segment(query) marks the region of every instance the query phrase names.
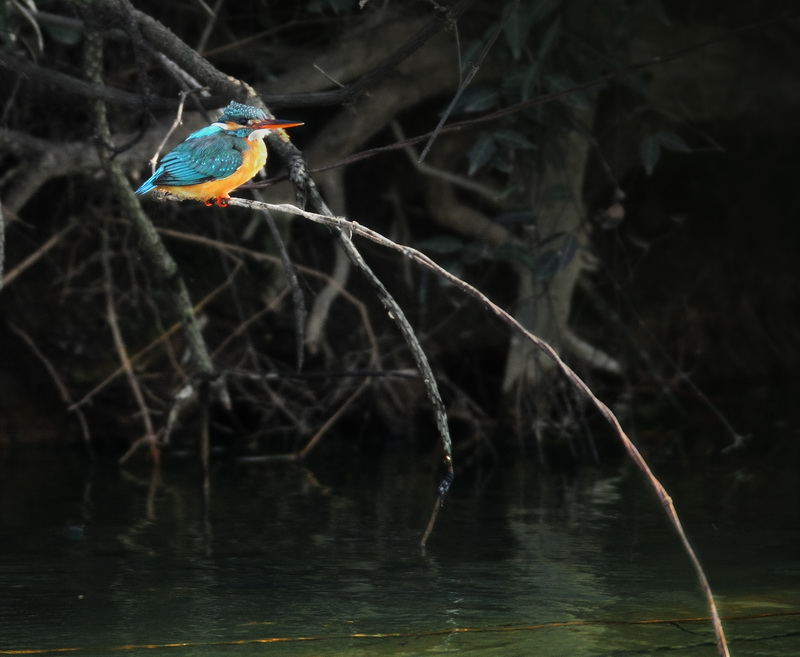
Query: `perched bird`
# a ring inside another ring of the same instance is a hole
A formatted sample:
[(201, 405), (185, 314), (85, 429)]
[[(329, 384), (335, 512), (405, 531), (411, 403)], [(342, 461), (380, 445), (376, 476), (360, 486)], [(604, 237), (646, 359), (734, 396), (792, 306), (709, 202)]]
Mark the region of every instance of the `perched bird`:
[(298, 126), (303, 123), (268, 118), (265, 112), (259, 108), (231, 101), (223, 111), (218, 121), (193, 133), (184, 141), (164, 156), (154, 174), (136, 190), (136, 194), (144, 194), (154, 189), (160, 190), (182, 198), (203, 201), (207, 207), (214, 202), (221, 207), (227, 206), (230, 191), (253, 178), (266, 163), (267, 151), (263, 139), (269, 130)]

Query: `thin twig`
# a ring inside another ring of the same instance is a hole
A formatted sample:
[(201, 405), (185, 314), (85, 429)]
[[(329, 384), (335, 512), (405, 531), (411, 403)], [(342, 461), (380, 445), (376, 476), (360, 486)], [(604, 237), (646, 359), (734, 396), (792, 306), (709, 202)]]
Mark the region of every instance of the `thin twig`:
[(469, 70), (467, 74), (461, 82), (459, 88), (442, 116), (419, 157), (419, 163), (423, 162), (433, 144), (463, 93), (474, 77), (477, 73), (483, 61), (486, 57), (500, 34), (513, 14), (513, 11), (508, 11), (506, 15), (500, 22), (498, 26), (483, 48), (476, 62), (470, 62)]
[[(147, 345), (128, 358), (132, 364), (137, 362), (156, 347), (167, 342), (169, 338), (174, 335), (186, 325), (182, 322), (178, 320), (160, 335)], [(111, 373), (87, 393), (78, 401), (73, 404), (68, 410), (72, 410), (88, 403), (97, 394), (120, 375), (124, 373), (124, 367), (120, 366)], [(210, 292), (192, 308), (193, 313), (196, 315), (211, 301), (226, 288), (230, 286), (231, 279), (230, 277)]]
[[(302, 370), (305, 352), (304, 347), (304, 338), (306, 330), (306, 323), (308, 312), (297, 274), (297, 269), (292, 261), (274, 218), (270, 212), (263, 212), (259, 215), (264, 217), (274, 245), (278, 250), (286, 278), (291, 290), (295, 324), (296, 356), (296, 367), (298, 371)], [(254, 189), (253, 194), (257, 200), (262, 200), (260, 193)]]
[(310, 452), (327, 433), (349, 407), (358, 399), (371, 383), (371, 379), (366, 378), (359, 386), (339, 407), (323, 424), (309, 441), (304, 448), (297, 453), (297, 458), (301, 460), (305, 459)]
[(334, 84), (341, 88), (346, 88), (344, 84), (335, 79), (321, 68), (318, 64), (314, 63), (311, 65), (322, 75)]
[(422, 375), (428, 397), (433, 408), (435, 420), (445, 453), (444, 457), (449, 477), (453, 476), (452, 446), (445, 407), (438, 389), (438, 385), (427, 358), (411, 326), (402, 310), (393, 297), (365, 261), (353, 243), (348, 233), (340, 229), (336, 233), (337, 240), (355, 266), (360, 270), (372, 286), (385, 308), (400, 330), (411, 352), (415, 362)]
[(423, 162), (422, 157), (418, 156), (406, 138), (398, 121), (394, 119), (391, 123), (391, 128), (397, 144), (404, 144), (403, 149), (412, 164), (420, 173), (441, 179), (462, 189), (469, 190), (493, 203), (497, 203), (503, 191), (483, 184), (470, 177), (457, 174), (447, 170), (441, 169)]
[(287, 286), (275, 294), (267, 305), (255, 312), (247, 318), (240, 317), (240, 322), (214, 349), (211, 354), (213, 358), (217, 358), (231, 342), (240, 336), (244, 335), (251, 325), (261, 319), (266, 314), (274, 310), (283, 300), (289, 290)]
[(182, 124), (185, 101), (190, 92), (184, 91), (180, 91), (180, 102), (177, 110), (175, 119), (170, 127), (165, 134), (162, 140), (159, 144), (149, 162), (152, 173), (155, 169), (161, 153), (173, 132)]
[[(160, 234), (189, 242), (201, 244), (227, 252), (245, 255), (255, 260), (277, 263), (281, 261), (277, 257), (251, 250), (236, 244), (226, 243), (199, 235), (191, 234), (164, 228), (157, 228)], [(372, 362), (378, 363), (378, 353), (377, 340), (366, 306), (345, 289), (340, 287), (339, 292), (345, 300), (355, 307), (361, 319), (369, 346)], [(152, 341), (130, 357), (131, 364), (136, 363), (157, 347), (165, 343), (183, 327), (182, 322), (176, 322)], [(124, 372), (124, 368), (120, 366), (113, 371), (76, 402), (72, 403), (67, 410), (72, 411), (89, 403), (99, 393)], [(230, 278), (210, 292), (193, 307), (193, 312), (197, 315), (221, 292), (230, 285)], [(295, 265), (296, 269), (306, 275), (319, 278), (331, 282), (328, 275), (305, 266)], [(218, 345), (212, 356), (217, 356), (222, 345)]]
[(211, 35), (217, 22), (219, 12), (224, 0), (217, 0), (217, 1), (213, 9), (209, 8), (202, 0), (197, 0), (204, 8), (210, 12), (209, 16), (209, 20), (206, 25), (195, 49), (198, 53), (202, 53), (205, 49)]
[(169, 443), (172, 433), (176, 427), (182, 413), (194, 400), (196, 389), (192, 382), (185, 385), (175, 394), (170, 411), (168, 415), (164, 430), (163, 442), (165, 445)]
[[(60, 243), (62, 239), (72, 231), (79, 223), (75, 221), (71, 221), (63, 228), (53, 235), (47, 240), (35, 251), (29, 255), (21, 262), (8, 272), (4, 280), (0, 282), (0, 287), (6, 286)], [(0, 278), (2, 278), (2, 227), (0, 227)]]
[(9, 321), (7, 325), (12, 331), (22, 339), (44, 366), (54, 383), (64, 404), (70, 406), (70, 409), (76, 413), (82, 432), (84, 441), (89, 457), (94, 461), (95, 455), (91, 442), (91, 436), (88, 423), (81, 408), (72, 408), (72, 399), (68, 389), (61, 379), (56, 368), (50, 361), (41, 351), (31, 337), (14, 323)]
[(149, 409), (134, 371), (121, 332), (114, 302), (114, 291), (112, 270), (110, 264), (108, 232), (105, 228), (102, 232), (102, 260), (104, 275), (104, 287), (106, 299), (106, 315), (118, 356), (135, 399), (141, 413), (145, 431), (144, 440), (148, 444), (151, 457), (154, 464), (158, 464), (160, 460), (160, 453)]
[[(416, 335), (402, 309), (365, 261), (353, 243), (348, 232), (336, 228), (334, 232), (338, 242), (353, 264), (360, 270), (372, 287), (388, 314), (400, 331), (422, 376), (426, 393), (432, 406), (437, 429), (442, 445), (447, 473), (440, 487), (440, 492), (446, 493), (453, 476), (452, 443), (445, 408), (434, 376), (429, 363)], [(314, 181), (309, 175), (307, 165), (302, 154), (289, 140), (273, 134), (268, 136), (270, 146), (276, 150), (287, 166), (296, 196), (301, 205), (308, 205), (327, 216), (334, 217), (322, 197)], [(267, 204), (262, 204), (260, 209), (271, 207)]]

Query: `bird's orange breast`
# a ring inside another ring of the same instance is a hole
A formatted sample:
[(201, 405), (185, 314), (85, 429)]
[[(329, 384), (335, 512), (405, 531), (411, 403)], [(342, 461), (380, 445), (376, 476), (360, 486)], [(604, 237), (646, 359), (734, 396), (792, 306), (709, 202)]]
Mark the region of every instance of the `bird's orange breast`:
[(251, 179), (262, 169), (266, 162), (267, 152), (263, 139), (258, 138), (252, 141), (247, 141), (249, 148), (244, 152), (242, 165), (231, 175), (223, 178), (193, 185), (181, 186), (156, 186), (160, 190), (187, 199), (204, 201), (214, 198), (227, 198), (230, 192)]

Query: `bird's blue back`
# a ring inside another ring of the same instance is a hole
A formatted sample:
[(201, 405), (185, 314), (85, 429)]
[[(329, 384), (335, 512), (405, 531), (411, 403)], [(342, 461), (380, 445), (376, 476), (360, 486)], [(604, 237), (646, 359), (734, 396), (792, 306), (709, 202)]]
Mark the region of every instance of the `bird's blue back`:
[(136, 190), (136, 194), (143, 194), (158, 186), (188, 186), (225, 178), (237, 171), (243, 162), (243, 154), (249, 147), (246, 137), (251, 131), (247, 129), (227, 130), (217, 125), (211, 125), (193, 133), (164, 157), (153, 175)]

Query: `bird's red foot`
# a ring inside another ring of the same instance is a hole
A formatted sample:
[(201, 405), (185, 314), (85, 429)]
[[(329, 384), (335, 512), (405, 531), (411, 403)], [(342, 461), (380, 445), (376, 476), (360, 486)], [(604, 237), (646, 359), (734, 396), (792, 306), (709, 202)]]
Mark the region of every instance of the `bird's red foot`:
[(215, 204), (219, 207), (224, 208), (228, 206), (228, 200), (230, 196), (222, 196), (218, 197), (214, 197), (207, 199), (203, 201), (206, 207), (210, 207)]

